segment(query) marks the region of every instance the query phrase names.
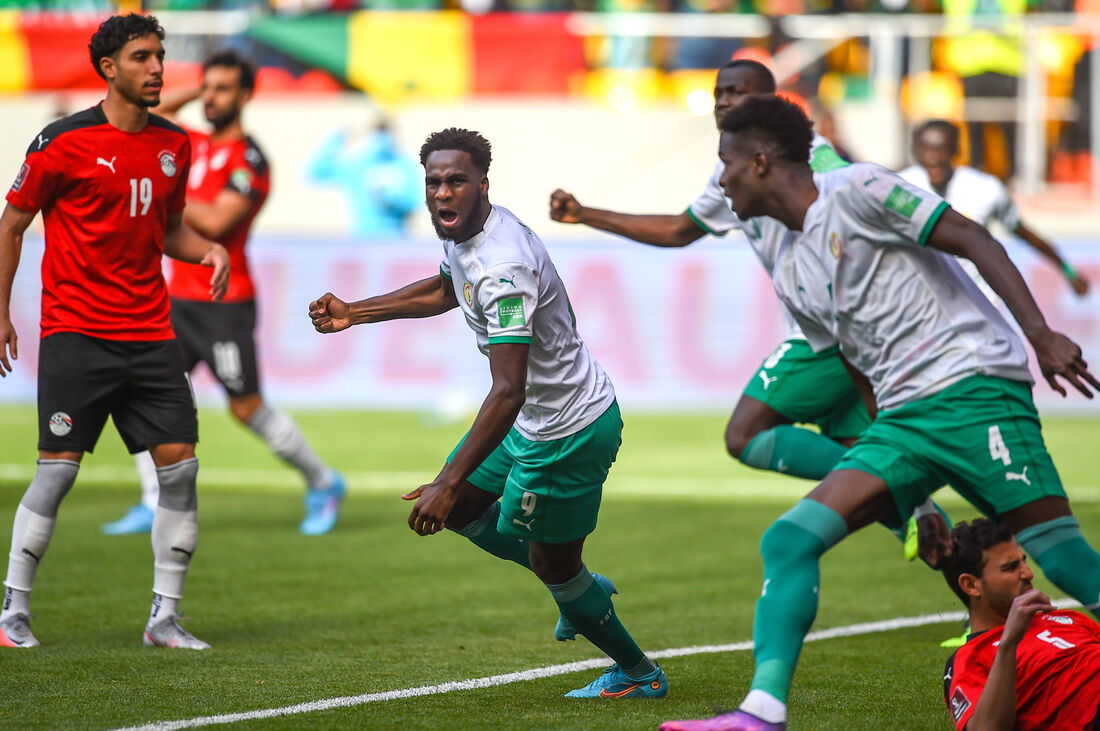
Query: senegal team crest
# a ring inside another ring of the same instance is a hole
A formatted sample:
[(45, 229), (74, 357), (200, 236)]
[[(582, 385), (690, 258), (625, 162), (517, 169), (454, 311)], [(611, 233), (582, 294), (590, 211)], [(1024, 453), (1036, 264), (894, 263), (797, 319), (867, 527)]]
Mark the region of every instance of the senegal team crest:
[(829, 250), (836, 260), (840, 258), (842, 251), (842, 243), (836, 232), (831, 232), (829, 239)]
[(169, 178), (174, 177), (177, 171), (177, 166), (174, 154), (171, 151), (163, 150), (158, 155), (160, 166), (163, 173)]
[(472, 306), (472, 288), (469, 282), (465, 282), (463, 289), (463, 296), (467, 306)]

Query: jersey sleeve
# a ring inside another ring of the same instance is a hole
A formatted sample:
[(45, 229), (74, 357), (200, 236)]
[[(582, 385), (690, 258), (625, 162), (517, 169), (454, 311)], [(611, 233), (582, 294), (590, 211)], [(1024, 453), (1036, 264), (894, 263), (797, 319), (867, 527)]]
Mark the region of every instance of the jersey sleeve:
[(1007, 189), (1001, 181), (994, 178), (993, 180), (997, 190), (992, 213), (993, 217), (1003, 225), (1010, 231), (1014, 231), (1020, 224), (1020, 217), (1017, 209)]
[(689, 217), (703, 230), (713, 235), (722, 236), (737, 226), (738, 220), (731, 209), (729, 202), (719, 184), (722, 168), (721, 162), (715, 169), (702, 192), (690, 205), (687, 210)]
[(981, 661), (976, 653), (966, 652), (969, 648), (965, 646), (955, 652), (947, 662), (944, 675), (944, 699), (957, 730), (962, 731), (972, 717), (991, 669)]
[(185, 204), (185, 199), (188, 179), (190, 174), (192, 147), (189, 137), (180, 148), (179, 170), (176, 180), (176, 186), (169, 201), (168, 214), (173, 215), (182, 214)]
[(530, 266), (518, 263), (502, 263), (487, 270), (478, 291), (478, 300), (487, 321), (488, 344), (505, 343), (530, 343), (533, 337), (533, 317), (538, 300), (538, 283), (537, 274)]
[[(35, 213), (48, 205), (58, 193), (62, 183), (64, 166), (58, 163), (58, 147), (48, 144), (39, 150), (36, 142), (32, 143), (25, 159), (6, 197), (7, 201), (17, 208), (31, 213)], [(43, 139), (41, 134), (38, 139)]]
[(948, 208), (947, 202), (937, 195), (923, 190), (884, 168), (872, 165), (867, 165), (852, 177), (847, 193), (850, 204), (849, 209), (858, 227), (873, 233), (871, 238), (885, 244), (907, 244), (924, 246), (935, 224)]
[(254, 144), (247, 144), (231, 162), (232, 167), (226, 180), (225, 189), (235, 192), (248, 198), (255, 203), (260, 201), (264, 198), (266, 191), (267, 162), (262, 153)]

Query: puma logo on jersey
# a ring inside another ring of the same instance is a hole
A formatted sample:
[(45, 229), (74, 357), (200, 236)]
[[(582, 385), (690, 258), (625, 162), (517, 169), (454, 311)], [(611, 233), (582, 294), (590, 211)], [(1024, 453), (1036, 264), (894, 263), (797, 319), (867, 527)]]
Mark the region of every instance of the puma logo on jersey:
[(763, 382), (763, 387), (765, 391), (767, 390), (772, 383), (778, 380), (778, 377), (769, 377), (765, 371), (760, 371), (759, 375)]
[(877, 181), (878, 179), (876, 175), (872, 175), (872, 177), (865, 181), (863, 185), (866, 187), (873, 183)]
[(38, 150), (41, 150), (44, 146), (49, 140), (49, 138), (43, 138), (41, 134), (38, 134)]
[(525, 528), (532, 533), (533, 529), (534, 517), (528, 521), (522, 521), (517, 518), (513, 518), (512, 522), (516, 525), (519, 525)]
[(1020, 473), (1006, 472), (1005, 477), (1006, 481), (1023, 481), (1026, 485), (1031, 486), (1031, 482), (1027, 475), (1028, 466), (1025, 465), (1023, 469)]
[(787, 472), (790, 466), (785, 463), (784, 459), (780, 458), (777, 464), (776, 469), (778, 472), (783, 473)]
[(514, 280), (514, 275), (511, 279), (500, 277), (498, 283), (506, 283), (510, 284), (514, 287), (516, 287)]
[(114, 163), (118, 156), (113, 156), (110, 161), (108, 161), (101, 157), (98, 157), (96, 164), (104, 166), (109, 168), (113, 174), (115, 172)]

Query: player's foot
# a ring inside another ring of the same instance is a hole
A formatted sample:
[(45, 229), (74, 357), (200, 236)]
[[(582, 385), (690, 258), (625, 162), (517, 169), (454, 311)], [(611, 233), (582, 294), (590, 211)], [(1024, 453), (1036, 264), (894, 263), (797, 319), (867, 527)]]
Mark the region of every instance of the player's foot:
[[(564, 641), (575, 640), (577, 630), (564, 615), (560, 615), (554, 630), (555, 639), (559, 641)], [(618, 593), (616, 588), (610, 579), (600, 574), (593, 572), (592, 577), (610, 596)]]
[(964, 632), (959, 636), (949, 638), (940, 643), (940, 648), (956, 648), (964, 646), (968, 640), (971, 630), (969, 618), (964, 622)]
[(153, 525), (154, 513), (142, 503), (133, 507), (120, 519), (114, 522), (103, 524), (101, 530), (103, 534), (112, 535), (150, 533)]
[(12, 615), (0, 623), (0, 647), (23, 648), (38, 647), (40, 644), (31, 631), (29, 624), (29, 615), (20, 612)]
[(664, 673), (658, 666), (650, 673), (639, 679), (629, 678), (617, 664), (604, 670), (601, 676), (586, 686), (566, 693), (564, 697), (581, 698), (603, 698), (607, 699), (628, 698), (662, 698), (668, 693), (668, 682)]
[(168, 616), (154, 625), (147, 625), (144, 632), (143, 645), (150, 647), (165, 647), (177, 649), (206, 650), (210, 648), (209, 644), (199, 639), (180, 627), (176, 616)]
[(331, 531), (336, 522), (340, 505), (346, 494), (346, 484), (342, 475), (335, 471), (333, 481), (329, 487), (324, 489), (312, 488), (307, 490), (304, 500), (306, 515), (300, 526), (300, 531), (306, 535), (320, 535)]
[(706, 719), (671, 721), (663, 723), (659, 726), (660, 731), (786, 731), (786, 722), (770, 723), (763, 720), (754, 715), (741, 710), (732, 712)]

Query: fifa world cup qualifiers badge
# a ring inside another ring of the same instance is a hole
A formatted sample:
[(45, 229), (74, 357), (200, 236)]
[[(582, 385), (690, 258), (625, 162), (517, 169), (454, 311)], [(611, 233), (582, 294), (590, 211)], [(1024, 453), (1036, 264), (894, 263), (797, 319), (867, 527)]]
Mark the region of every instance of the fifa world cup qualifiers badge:
[(174, 177), (177, 171), (177, 166), (174, 154), (171, 151), (165, 150), (159, 153), (159, 161), (162, 172), (169, 178)]

